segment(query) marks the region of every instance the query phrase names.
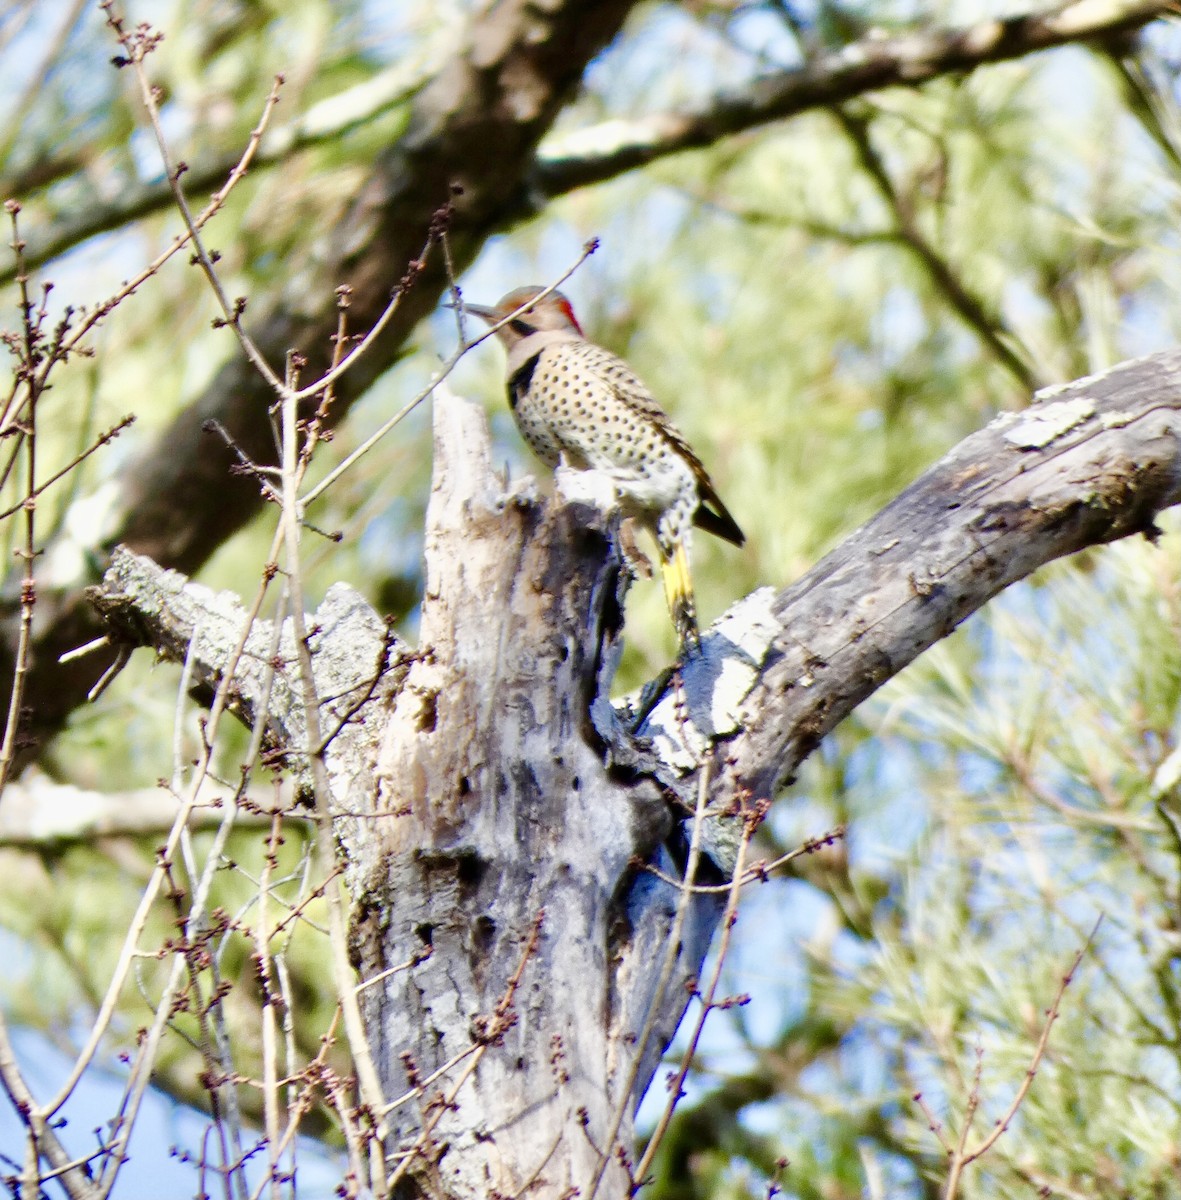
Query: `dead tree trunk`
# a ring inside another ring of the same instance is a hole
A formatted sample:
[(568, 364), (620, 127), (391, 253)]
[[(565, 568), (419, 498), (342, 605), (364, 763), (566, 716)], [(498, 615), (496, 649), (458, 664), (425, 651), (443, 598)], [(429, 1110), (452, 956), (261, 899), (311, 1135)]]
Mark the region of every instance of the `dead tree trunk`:
[[(610, 518), (593, 509), (506, 486), (490, 469), (483, 413), (446, 395), (435, 399), (435, 475), (428, 518), (421, 646), (384, 645), (381, 624), (351, 592), (333, 593), (313, 618), (316, 685), (335, 735), (326, 751), (352, 909), (351, 946), (368, 1036), (380, 1077), (389, 1165), (399, 1194), (459, 1200), (489, 1196), (588, 1197), (601, 1170), (600, 1196), (627, 1196), (633, 1112), (686, 1005), (686, 981), (697, 974), (720, 910), (712, 898), (697, 897), (687, 911), (667, 987), (658, 987), (679, 892), (643, 869), (643, 863), (683, 861), (685, 818), (699, 784), (714, 806), (708, 844), (714, 871), (726, 874), (735, 821), (724, 815), (736, 799), (768, 800), (821, 737), (876, 688), (998, 591), (1056, 556), (1152, 527), (1153, 516), (1181, 496), (1181, 352), (1168, 352), (1044, 394), (1026, 413), (1005, 415), (965, 441), (792, 588), (748, 596), (714, 628), (678, 683), (658, 683), (638, 742), (605, 698), (619, 650), (623, 574)], [(234, 603), (125, 553), (117, 557), (95, 601), (121, 637), (190, 659), (198, 691), (216, 681), (244, 615)], [(270, 696), (272, 736), (299, 753), (304, 746), (297, 687)], [(237, 676), (235, 706), (246, 719), (256, 719), (260, 682), (248, 669)], [(272, 635), (258, 630), (259, 662), (267, 661)], [(375, 654), (388, 659), (379, 687), (373, 688)]]
[[(643, 975), (632, 958), (627, 901), (636, 859), (648, 859), (670, 828), (668, 807), (653, 779), (616, 767), (592, 718), (592, 704), (609, 682), (619, 644), (621, 569), (609, 526), (596, 510), (509, 491), (491, 470), (483, 411), (444, 398), (436, 408), (435, 473), (428, 520), (420, 648), (385, 726), (373, 799), (374, 821), (356, 824), (354, 950), (361, 978), (378, 976), (430, 949), (430, 956), (366, 991), (366, 1024), (380, 1046), (385, 1096), (395, 1098), (460, 1055), (464, 1058), (421, 1098), (394, 1110), (389, 1120), (394, 1145), (421, 1145), (420, 1161), (410, 1168), (427, 1194), (454, 1197), (518, 1196), (531, 1180), (538, 1195), (561, 1196), (594, 1176), (616, 1109), (625, 1109), (624, 1144), (630, 1144), (629, 1070), (640, 1034), (630, 990)], [(627, 1195), (628, 1179), (613, 1161), (603, 1194)]]

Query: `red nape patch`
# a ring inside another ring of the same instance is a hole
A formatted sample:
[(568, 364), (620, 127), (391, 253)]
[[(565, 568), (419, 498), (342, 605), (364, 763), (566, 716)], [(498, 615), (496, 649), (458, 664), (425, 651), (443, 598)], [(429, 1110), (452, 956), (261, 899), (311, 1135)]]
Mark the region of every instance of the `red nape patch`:
[(570, 303), (564, 296), (556, 295), (554, 297), (563, 313), (581, 336), (586, 337), (574, 313)]

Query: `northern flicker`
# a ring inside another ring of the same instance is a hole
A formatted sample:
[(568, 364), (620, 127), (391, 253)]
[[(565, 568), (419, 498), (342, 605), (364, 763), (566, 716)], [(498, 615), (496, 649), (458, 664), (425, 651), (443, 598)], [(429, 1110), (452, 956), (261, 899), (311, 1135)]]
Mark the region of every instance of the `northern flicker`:
[(556, 290), (530, 304), (544, 289), (528, 286), (508, 293), (493, 308), (467, 304), (464, 310), (493, 325), (511, 317), (496, 333), (507, 349), (507, 398), (519, 429), (534, 452), (550, 467), (595, 472), (609, 479), (622, 512), (655, 535), (667, 603), (683, 647), (695, 647), (699, 640), (689, 561), (692, 527), (697, 526), (740, 547), (745, 537), (719, 497), (702, 463), (642, 382), (618, 356), (586, 339), (568, 300)]

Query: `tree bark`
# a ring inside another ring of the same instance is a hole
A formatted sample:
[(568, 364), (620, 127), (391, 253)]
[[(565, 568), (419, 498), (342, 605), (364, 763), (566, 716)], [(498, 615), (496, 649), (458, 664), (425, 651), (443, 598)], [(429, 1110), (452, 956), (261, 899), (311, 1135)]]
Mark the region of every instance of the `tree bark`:
[[(649, 857), (669, 826), (667, 808), (653, 781), (614, 772), (591, 718), (592, 699), (609, 680), (618, 644), (621, 574), (610, 523), (594, 509), (505, 490), (491, 470), (484, 413), (477, 407), (450, 400), (436, 409), (435, 470), (426, 537), (426, 578), (420, 652), (385, 726), (373, 822), (350, 852), (362, 891), (354, 933), (361, 977), (376, 975), (430, 947), (431, 958), (366, 992), (367, 1024), (381, 1046), (386, 1096), (394, 1098), (474, 1045), (475, 1070), (446, 1105), (432, 1111), (435, 1094), (450, 1095), (463, 1063), (427, 1094), (391, 1113), (391, 1136), (403, 1149), (430, 1133), (412, 1173), (424, 1194), (469, 1197), (566, 1194), (593, 1176), (615, 1107), (627, 1105), (627, 1067), (635, 1052), (617, 1023), (616, 974), (626, 951), (624, 899), (634, 856)], [(606, 1195), (626, 1195), (628, 1178), (614, 1161), (604, 1182)]]
[[(315, 245), (314, 260), (303, 264), (278, 302), (248, 321), (253, 339), (281, 377), (286, 354), (294, 348), (306, 359), (305, 381), (328, 368), (339, 316), (335, 288), (350, 288), (349, 333), (370, 329), (405, 274), (413, 281), (383, 335), (338, 382), (329, 423), (341, 421), (354, 401), (396, 361), (409, 334), (435, 306), (448, 281), (442, 254), (436, 248), (416, 274), (408, 266), (421, 255), (433, 214), (450, 199), (455, 203), (449, 246), (456, 271), (466, 267), (491, 233), (528, 208), (529, 174), (538, 142), (577, 86), (586, 65), (615, 35), (635, 0), (505, 0), (474, 15), (458, 52), (415, 98), (407, 132), (377, 160), (350, 210)], [(272, 465), (275, 453), (269, 409), (276, 399), (253, 366), (239, 355), (222, 367), (203, 393), (122, 471), (116, 485), (99, 501), (88, 497), (85, 526), (97, 532), (95, 541), (55, 560), (76, 563), (81, 574), (41, 574), (38, 602), (38, 636), (25, 691), (32, 738), (43, 739), (58, 731), (107, 666), (99, 654), (60, 665), (59, 656), (94, 637), (92, 617), (78, 590), (94, 580), (84, 575), (118, 543), (149, 556), (162, 565), (191, 573), (262, 508), (258, 481), (230, 474), (236, 455), (206, 429), (216, 420), (250, 461)], [(5, 703), (13, 664), (0, 664), (0, 704)], [(6, 639), (3, 658), (10, 660), (14, 649)]]
[[(1051, 559), (1153, 527), (1154, 515), (1181, 498), (1181, 353), (1174, 350), (1044, 393), (1023, 413), (1005, 414), (966, 440), (792, 587), (747, 597), (705, 635), (702, 652), (653, 689), (639, 741), (629, 733), (630, 709), (603, 703), (619, 651), (623, 572), (612, 518), (580, 503), (540, 499), (529, 486), (506, 487), (491, 471), (483, 412), (446, 395), (436, 398), (434, 479), (428, 517), (421, 645), (333, 743), (335, 803), (353, 908), (351, 937), (366, 1022), (387, 1104), (389, 1146), (402, 1195), (448, 1198), (587, 1195), (602, 1157), (607, 1162), (602, 1195), (627, 1195), (633, 1111), (682, 1012), (720, 910), (712, 896), (694, 898), (669, 988), (654, 989), (679, 892), (636, 863), (676, 870), (684, 861), (686, 798), (704, 778), (712, 808), (714, 872), (731, 867), (735, 799), (769, 800), (822, 737), (886, 680), (1003, 588)], [(127, 599), (126, 579), (110, 578), (103, 590), (122, 596), (118, 626), (131, 638), (180, 647), (162, 632), (170, 606)], [(359, 688), (373, 662), (371, 645), (340, 678)]]
[[(447, 199), (452, 182), (463, 185), (453, 228), (453, 260), (462, 270), (491, 233), (535, 214), (539, 202), (730, 134), (889, 86), (916, 86), (935, 77), (1073, 42), (1125, 37), (1169, 10), (1160, 0), (1088, 0), (959, 28), (934, 29), (891, 37), (868, 36), (799, 68), (767, 75), (742, 92), (718, 97), (696, 109), (607, 124), (537, 149), (589, 62), (618, 33), (633, 0), (552, 0), (544, 4), (513, 0), (475, 14), (453, 58), (429, 80), (410, 105), (409, 131), (378, 159), (353, 208), (316, 245), (314, 260), (301, 264), (289, 293), (247, 323), (257, 344), (275, 366), (294, 348), (307, 360), (305, 379), (325, 366), (337, 320), (333, 289), (343, 283), (352, 289), (351, 330), (368, 329), (424, 242), (432, 210)], [(92, 638), (95, 625), (79, 591), (118, 542), (190, 574), (260, 510), (257, 483), (228, 474), (235, 458), (219, 439), (203, 432), (210, 419), (221, 423), (243, 453), (261, 464), (273, 461), (273, 441), (266, 410), (274, 399), (250, 364), (236, 357), (155, 441), (136, 456), (107, 495), (86, 499), (87, 544), (54, 548), (46, 561), (72, 562), (78, 570), (44, 575), (39, 588), (38, 637), (26, 686), (27, 735), (34, 743), (56, 734), (107, 665), (95, 656), (60, 665), (59, 656)], [(416, 323), (434, 306), (446, 282), (436, 254), (373, 351), (339, 382), (331, 422), (343, 420), (350, 406), (397, 358)], [(150, 205), (143, 194), (119, 200), (131, 206), (80, 224), (70, 236), (76, 239), (134, 217)], [(0, 653), (0, 689), (12, 678), (12, 621)], [(194, 187), (225, 176), (220, 168), (185, 176)], [(32, 233), (31, 261), (40, 262), (50, 251)], [(298, 143), (301, 131), (294, 125), (285, 136)]]
[(961, 443), (798, 582), (778, 593), (772, 611), (776, 630), (758, 680), (745, 705), (742, 737), (736, 740), (718, 783), (724, 794), (732, 789), (770, 798), (826, 734), (881, 685), (996, 594), (1053, 559), (1137, 533), (1155, 538), (1154, 517), (1181, 499), (1181, 352), (1173, 350), (1121, 364), (1104, 373), (1038, 392), (1033, 406), (1019, 413), (1005, 413)]
[(714, 97), (697, 107), (619, 120), (551, 139), (541, 147), (537, 172), (543, 192), (550, 197), (603, 181), (674, 154), (711, 145), (725, 137), (811, 110), (828, 108), (888, 87), (918, 87), (938, 77), (972, 70), (989, 63), (1008, 61), (1073, 42), (1116, 43), (1169, 11), (1163, 0), (1076, 0), (1072, 3), (954, 27), (921, 27), (888, 37), (878, 30), (838, 48), (827, 49), (802, 66), (764, 75), (748, 86)]

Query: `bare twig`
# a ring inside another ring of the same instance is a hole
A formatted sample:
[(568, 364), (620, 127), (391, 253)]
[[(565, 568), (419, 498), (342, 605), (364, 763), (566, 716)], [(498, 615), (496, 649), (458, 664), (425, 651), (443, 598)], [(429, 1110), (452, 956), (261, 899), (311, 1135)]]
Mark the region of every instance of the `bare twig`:
[(27, 498), (5, 510), (0, 511), (0, 520), (13, 516), (23, 507), (27, 507), (30, 499), (41, 495), (54, 484), (73, 472), (80, 464), (101, 448), (107, 445), (134, 422), (137, 417), (133, 414), (128, 414), (94, 440), (68, 463), (41, 482), (30, 492)]
[(33, 1185), (29, 1193), (33, 1197), (40, 1195), (39, 1180), (44, 1178), (36, 1168), (36, 1155), (44, 1154), (72, 1200), (97, 1200), (99, 1194), (91, 1182), (86, 1167), (88, 1160), (72, 1160), (62, 1146), (52, 1125), (39, 1110), (18, 1066), (9, 1037), (6, 1023), (0, 1013), (0, 1083), (16, 1111), (20, 1113), (29, 1130), (29, 1152), (32, 1157)]
[[(230, 301), (215, 268), (213, 256), (207, 251), (200, 237), (200, 227), (189, 206), (180, 178), (186, 168), (184, 163), (175, 165), (160, 121), (158, 92), (148, 78), (145, 61), (158, 45), (159, 36), (143, 24), (128, 32), (115, 8), (115, 0), (101, 0), (100, 6), (106, 15), (108, 25), (127, 54), (127, 59), (119, 65), (130, 65), (133, 69), (176, 205), (181, 214), (196, 257), (222, 310), (222, 321), (232, 329), (248, 359), (276, 393), (282, 393), (283, 385), (241, 323), (245, 301)], [(277, 76), (265, 106), (262, 120), (252, 133), (239, 169), (244, 172), (256, 150), (283, 83), (283, 76)]]
[(769, 804), (752, 804), (751, 811), (743, 813), (743, 829), (738, 848), (736, 863), (721, 922), (721, 935), (714, 965), (705, 991), (701, 996), (701, 1008), (689, 1037), (689, 1042), (680, 1066), (669, 1085), (669, 1097), (641, 1158), (634, 1171), (635, 1184), (642, 1184), (671, 1121), (673, 1113), (683, 1094), (684, 1081), (692, 1066), (705, 1023), (716, 1005), (714, 1000), (735, 924), (745, 868), (745, 859), (751, 839), (765, 815)]
[(616, 1143), (621, 1125), (628, 1107), (633, 1103), (632, 1095), (644, 1053), (653, 1036), (664, 996), (667, 990), (681, 950), (682, 936), (692, 897), (692, 891), (701, 854), (701, 836), (707, 807), (711, 774), (710, 759), (700, 767), (695, 810), (686, 864), (673, 921), (667, 938), (664, 956), (643, 1027), (634, 1046), (633, 1057), (603, 1144), (600, 1148), (598, 1164), (587, 1189), (587, 1200), (593, 1200), (601, 1184)]
[[(429, 384), (347, 456), (320, 481), (303, 495), (301, 502), (304, 507), (309, 505), (366, 454), (445, 380), (466, 353), (490, 337), (517, 314), (513, 313), (468, 342), (463, 342), (434, 375)], [(550, 294), (570, 278), (598, 247), (598, 240), (592, 239), (585, 246), (576, 261), (553, 283), (546, 288), (542, 295)]]
[(268, 900), (280, 841), (281, 816), (277, 813), (273, 818), (257, 894), (258, 915), (254, 924), (255, 968), (262, 994), (260, 1019), (262, 1035), (263, 1091), (264, 1120), (272, 1200), (280, 1200), (280, 1187), (277, 1172), (278, 1163), (277, 1150), (280, 1140), (276, 1031), (276, 997), (268, 925)]
[(1050, 1007), (1046, 1011), (1046, 1021), (1025, 1075), (1008, 1109), (995, 1123), (992, 1131), (970, 1150), (966, 1147), (973, 1117), (979, 1102), (979, 1087), (980, 1064), (978, 1057), (973, 1088), (969, 1098), (962, 1129), (955, 1148), (950, 1154), (951, 1166), (944, 1194), (944, 1200), (954, 1200), (958, 1193), (961, 1178), (964, 1168), (988, 1152), (1005, 1132), (1027, 1095), (1047, 1050), (1052, 1028), (1059, 1015), (1064, 994), (1095, 937), (1102, 921), (1100, 916), (1084, 944), (1075, 955), (1070, 966), (1061, 978)]
[[(166, 877), (166, 866), (172, 859), (210, 769), (211, 739), (215, 737), (232, 692), (234, 675), (245, 648), (253, 622), (257, 618), (271, 582), (271, 575), (265, 572), (210, 709), (202, 751), (186, 794), (126, 933), (112, 977), (86, 1041), (61, 1089), (40, 1111), (47, 1117), (60, 1110), (87, 1070), (110, 1023), (153, 906)], [(171, 999), (180, 983), (184, 958), (178, 954), (147, 1036), (141, 1043), (129, 1080), (129, 1103), (122, 1115), (99, 1186), (101, 1196), (109, 1195), (125, 1157), (125, 1151), (135, 1117), (167, 1019)], [(189, 915), (190, 922), (200, 920), (207, 903), (217, 858), (211, 856), (195, 893)], [(222, 842), (233, 824), (237, 806), (231, 803), (218, 830)], [(277, 532), (268, 561), (273, 560), (280, 538)]]
[[(332, 827), (332, 791), (326, 762), (319, 699), (313, 673), (311, 647), (305, 621), (300, 547), (302, 507), (298, 495), (309, 462), (299, 452), (297, 394), (290, 367), (280, 411), (282, 442), (282, 515), (280, 527), (283, 536), (287, 571), (287, 593), (297, 662), (314, 798), (321, 820), (315, 825), (323, 869), (330, 870), (337, 859)], [(362, 1099), (377, 1120), (383, 1106), (383, 1092), (361, 1017), (353, 971), (348, 959), (347, 928), (338, 886), (328, 886), (325, 890), (330, 926), (329, 944), (337, 992), (346, 1033), (359, 1080)], [(384, 1195), (387, 1189), (384, 1179), (384, 1154), (371, 1158), (378, 1175), (370, 1182), (377, 1195)]]
[[(24, 412), (21, 441), (25, 453), (26, 473), (22, 505), (24, 516), (24, 543), (14, 552), (23, 565), (20, 593), (20, 611), (12, 687), (3, 739), (0, 749), (0, 797), (10, 776), (18, 747), (25, 685), (30, 666), (32, 627), (36, 595), (35, 561), (36, 555), (36, 498), (38, 493), (36, 443), (36, 404), (46, 382), (46, 373), (40, 369), (45, 357), (43, 329), (45, 305), (43, 300), (40, 315), (35, 310), (28, 289), (28, 276), (22, 269), (18, 275), (19, 305), (22, 321), (21, 335), (14, 341), (18, 351), (18, 382), (23, 385), (24, 401), (20, 406)], [(9, 200), (6, 205), (12, 228), (12, 246), (20, 262), (22, 248), (18, 221), (19, 205)]]
[[(828, 832), (817, 837), (808, 839), (805, 843), (769, 862), (760, 861), (747, 867), (742, 877), (737, 880), (739, 887), (755, 882), (766, 882), (776, 870), (799, 858), (830, 846), (845, 836), (845, 826), (838, 826)], [(689, 890), (692, 895), (711, 895), (729, 894), (734, 886), (734, 880), (726, 883), (713, 885), (686, 885), (684, 881), (671, 877), (650, 863), (644, 863), (642, 869), (670, 886)]]

